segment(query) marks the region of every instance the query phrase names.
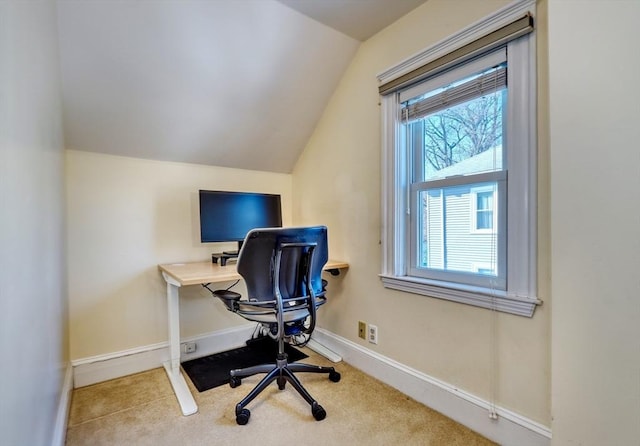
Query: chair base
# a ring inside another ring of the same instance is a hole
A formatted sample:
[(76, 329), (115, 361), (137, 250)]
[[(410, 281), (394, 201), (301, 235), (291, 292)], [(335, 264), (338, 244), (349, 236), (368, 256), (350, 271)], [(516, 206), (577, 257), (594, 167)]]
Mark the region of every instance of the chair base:
[(267, 373), (262, 379), (251, 391), (248, 395), (237, 404), (235, 410), (237, 424), (243, 425), (248, 423), (250, 416), (250, 411), (245, 407), (271, 383), (276, 379), (279, 390), (284, 390), (288, 381), (304, 399), (311, 405), (312, 414), (318, 422), (326, 417), (326, 413), (322, 407), (309, 393), (294, 374), (299, 372), (312, 373), (327, 373), (331, 382), (338, 382), (341, 374), (332, 367), (324, 367), (301, 363), (296, 363), (288, 364), (287, 353), (279, 353), (275, 364), (267, 364), (250, 367), (242, 369), (231, 370), (230, 375), (230, 386), (234, 388), (240, 385), (242, 378), (252, 376), (261, 373)]

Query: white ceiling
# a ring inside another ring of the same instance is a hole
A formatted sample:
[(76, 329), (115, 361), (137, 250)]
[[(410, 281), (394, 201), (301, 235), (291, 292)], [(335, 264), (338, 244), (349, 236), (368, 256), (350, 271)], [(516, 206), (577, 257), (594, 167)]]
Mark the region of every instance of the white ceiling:
[[(73, 149), (145, 158), (279, 172), (290, 172), (360, 42), (347, 34), (364, 38), (393, 22), (401, 9), (391, 11), (390, 5), (414, 5), (425, 0), (209, 0), (146, 0), (58, 0), (59, 28), (66, 147)], [(384, 22), (379, 15), (381, 3), (387, 4), (388, 19)], [(334, 17), (353, 18), (352, 28)], [(356, 13), (357, 8), (370, 10), (378, 13)]]
[(359, 41), (364, 41), (426, 1), (427, 0), (277, 0), (280, 2), (314, 19)]

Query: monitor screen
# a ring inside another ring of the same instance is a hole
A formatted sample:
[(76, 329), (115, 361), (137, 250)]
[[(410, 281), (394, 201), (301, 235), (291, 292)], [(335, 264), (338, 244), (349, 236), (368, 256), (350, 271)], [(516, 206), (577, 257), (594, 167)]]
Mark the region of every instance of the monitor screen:
[(201, 242), (216, 242), (243, 241), (247, 233), (254, 228), (282, 227), (281, 202), (280, 195), (253, 193), (199, 190)]

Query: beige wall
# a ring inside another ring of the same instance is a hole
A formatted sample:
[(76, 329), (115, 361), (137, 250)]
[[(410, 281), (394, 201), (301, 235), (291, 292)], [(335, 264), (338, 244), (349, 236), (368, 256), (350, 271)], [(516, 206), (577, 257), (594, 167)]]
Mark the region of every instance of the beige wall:
[(640, 16), (640, 1), (549, 1), (549, 60), (551, 160), (553, 311), (552, 377), (553, 443), (560, 445), (637, 445), (640, 441), (640, 184), (639, 116), (640, 34), (636, 19)]
[(55, 430), (59, 402), (63, 396), (63, 380), (68, 366), (67, 305), (65, 285), (63, 155), (62, 117), (55, 7), (54, 1), (1, 1), (0, 6), (0, 284), (0, 428), (1, 443), (7, 445), (50, 445), (60, 441), (63, 429)]
[[(343, 278), (332, 283), (331, 302), (321, 311), (321, 326), (343, 337), (464, 390), (505, 407), (546, 426), (550, 426), (550, 348), (548, 290), (548, 268), (542, 267), (540, 272), (539, 297), (548, 303), (537, 309), (533, 318), (518, 317), (427, 297), (384, 289), (378, 277), (381, 266), (380, 164), (381, 152), (380, 114), (376, 75), (504, 6), (506, 1), (449, 1), (431, 0), (361, 45), (293, 172), (294, 221), (301, 224), (322, 223), (328, 224), (331, 256), (349, 261), (351, 266)], [(546, 196), (547, 172), (540, 173), (541, 188), (540, 263), (548, 266), (548, 216)], [(378, 325), (379, 345), (369, 344), (357, 337), (357, 320)], [(547, 154), (546, 138), (541, 139), (541, 153)]]
[[(165, 283), (157, 269), (159, 263), (208, 260), (211, 253), (222, 248), (233, 248), (233, 245), (199, 243), (198, 189), (256, 191), (282, 194), (283, 224), (291, 224), (291, 175), (138, 159), (67, 150), (66, 155), (67, 195), (67, 220), (71, 358), (76, 359), (112, 353), (162, 342), (168, 339)], [(211, 298), (209, 292), (200, 287), (186, 287), (181, 292), (181, 333), (183, 337), (199, 335), (241, 324), (242, 320), (225, 310), (223, 306)], [(243, 290), (241, 283), (236, 289)]]

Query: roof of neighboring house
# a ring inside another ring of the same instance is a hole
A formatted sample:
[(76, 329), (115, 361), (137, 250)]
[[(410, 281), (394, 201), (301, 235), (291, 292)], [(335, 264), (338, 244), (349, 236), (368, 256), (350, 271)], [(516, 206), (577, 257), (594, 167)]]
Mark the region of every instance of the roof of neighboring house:
[(500, 169), (502, 165), (502, 146), (500, 145), (485, 151), (479, 154), (442, 169), (433, 173), (430, 179), (441, 178), (445, 178), (451, 176), (494, 171)]

